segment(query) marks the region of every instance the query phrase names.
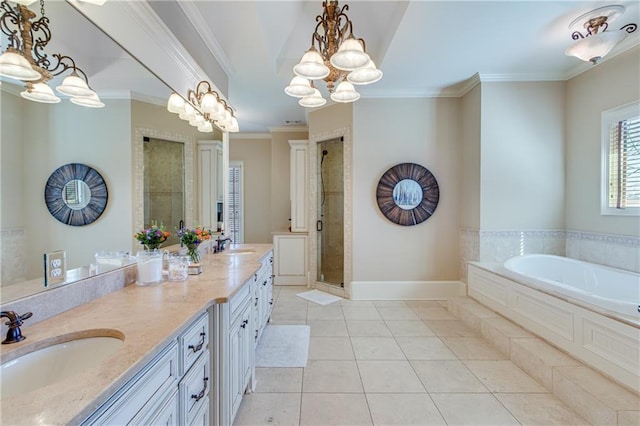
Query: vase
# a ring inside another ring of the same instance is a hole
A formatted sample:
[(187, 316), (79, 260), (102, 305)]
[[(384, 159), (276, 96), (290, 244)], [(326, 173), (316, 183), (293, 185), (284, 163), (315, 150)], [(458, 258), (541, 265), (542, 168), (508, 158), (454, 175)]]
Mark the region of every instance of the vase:
[(190, 258), (192, 263), (196, 264), (200, 263), (200, 254), (198, 250), (198, 245), (196, 244), (187, 244), (187, 254)]
[(158, 283), (162, 281), (163, 259), (163, 253), (158, 250), (146, 250), (144, 251), (138, 251), (136, 260), (137, 262), (137, 276), (136, 283), (139, 285), (149, 285)]
[(153, 250), (158, 249), (160, 248), (160, 244), (145, 244), (144, 246), (145, 250)]

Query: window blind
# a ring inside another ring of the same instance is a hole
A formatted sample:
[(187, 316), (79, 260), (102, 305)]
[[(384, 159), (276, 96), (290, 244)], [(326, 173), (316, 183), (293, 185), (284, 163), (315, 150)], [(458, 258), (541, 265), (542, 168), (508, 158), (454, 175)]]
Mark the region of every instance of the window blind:
[(622, 209), (630, 207), (640, 207), (640, 116), (612, 123), (609, 129), (609, 192), (608, 205), (612, 208)]
[(241, 227), (242, 223), (242, 196), (241, 192), (242, 188), (241, 181), (241, 167), (231, 166), (230, 165), (229, 170), (228, 215), (227, 236), (235, 243), (242, 243)]

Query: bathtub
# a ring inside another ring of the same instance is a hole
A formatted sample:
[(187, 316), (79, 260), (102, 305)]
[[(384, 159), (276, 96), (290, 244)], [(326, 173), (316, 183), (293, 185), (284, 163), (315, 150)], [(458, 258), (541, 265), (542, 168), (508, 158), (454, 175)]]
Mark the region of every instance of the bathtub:
[(566, 258), (548, 255), (524, 255), (509, 259), (504, 264), (469, 262), (467, 292), (469, 296), (527, 330), (635, 392), (640, 392), (640, 316), (638, 309), (640, 302), (640, 274), (633, 273)]
[(512, 257), (506, 261), (504, 265), (506, 275), (530, 286), (570, 297), (606, 310), (615, 315), (620, 315), (632, 317), (640, 317), (640, 274), (559, 256), (535, 254)]

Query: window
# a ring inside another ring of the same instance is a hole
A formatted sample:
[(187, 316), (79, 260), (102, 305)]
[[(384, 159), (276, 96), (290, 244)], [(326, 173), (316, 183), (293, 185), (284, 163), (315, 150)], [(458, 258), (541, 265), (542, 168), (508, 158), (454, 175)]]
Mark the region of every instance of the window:
[(603, 154), (602, 215), (640, 215), (640, 101), (610, 110), (604, 111), (602, 115), (602, 150)]
[(226, 226), (227, 237), (231, 238), (233, 243), (244, 243), (243, 187), (243, 162), (230, 162), (228, 173), (229, 171), (228, 212), (228, 220)]

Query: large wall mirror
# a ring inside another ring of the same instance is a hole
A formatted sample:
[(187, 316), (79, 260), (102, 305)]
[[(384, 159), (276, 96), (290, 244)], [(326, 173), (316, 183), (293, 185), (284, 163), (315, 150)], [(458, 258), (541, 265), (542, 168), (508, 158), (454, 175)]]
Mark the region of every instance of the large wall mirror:
[[(86, 267), (95, 262), (94, 253), (106, 250), (121, 250), (134, 252), (140, 248), (133, 235), (143, 223), (144, 197), (142, 189), (144, 182), (143, 169), (139, 162), (137, 149), (142, 150), (143, 137), (154, 137), (184, 145), (185, 166), (184, 221), (187, 226), (197, 225), (196, 170), (196, 142), (201, 139), (222, 139), (220, 132), (203, 134), (166, 110), (166, 102), (172, 90), (67, 2), (45, 1), (46, 16), (50, 19), (52, 39), (46, 49), (47, 53), (61, 53), (71, 56), (89, 77), (89, 83), (107, 106), (101, 109), (83, 108), (64, 99), (58, 104), (42, 104), (22, 99), (19, 94), (24, 88), (18, 81), (2, 78), (0, 88), (1, 133), (0, 156), (0, 302), (5, 302), (43, 290), (43, 254), (57, 250), (66, 250), (67, 269)], [(58, 221), (49, 212), (43, 195), (47, 179), (58, 168), (69, 163), (82, 163), (98, 171), (108, 187), (108, 203), (99, 218), (84, 226), (69, 226)], [(169, 231), (178, 224), (166, 224)], [(60, 84), (55, 78), (51, 86)]]

